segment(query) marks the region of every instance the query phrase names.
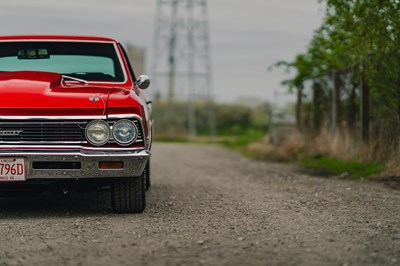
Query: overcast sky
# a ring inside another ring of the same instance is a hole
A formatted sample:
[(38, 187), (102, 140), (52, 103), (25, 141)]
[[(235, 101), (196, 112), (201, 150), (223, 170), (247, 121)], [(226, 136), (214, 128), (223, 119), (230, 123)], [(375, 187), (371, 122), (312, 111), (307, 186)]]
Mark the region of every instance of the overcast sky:
[[(241, 97), (248, 96), (270, 101), (285, 101), (282, 94), (287, 90), (280, 85), (281, 80), (285, 77), (281, 70), (267, 71), (268, 66), (279, 60), (292, 60), (297, 53), (304, 52), (307, 44), (311, 38), (314, 30), (321, 24), (323, 6), (315, 0), (212, 0), (208, 1), (214, 84), (214, 94), (218, 101), (234, 101)], [(113, 37), (123, 43), (130, 43), (140, 46), (147, 47), (150, 53), (154, 26), (154, 20), (156, 0), (70, 0), (66, 1), (44, 0), (0, 0), (0, 35), (29, 34), (62, 34), (99, 35)], [(274, 91), (280, 91), (274, 96)]]

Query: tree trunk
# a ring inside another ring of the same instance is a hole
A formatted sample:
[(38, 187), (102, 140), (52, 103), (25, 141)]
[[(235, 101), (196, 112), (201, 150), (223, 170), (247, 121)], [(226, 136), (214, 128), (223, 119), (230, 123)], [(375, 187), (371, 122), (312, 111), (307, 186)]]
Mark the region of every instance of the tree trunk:
[(342, 118), (342, 113), (341, 94), (342, 86), (343, 84), (340, 71), (336, 71), (335, 75), (334, 76), (334, 90), (335, 90), (334, 94), (335, 100), (334, 98), (335, 110), (336, 113), (335, 116), (336, 121), (334, 121), (336, 130), (338, 130), (340, 133)]
[(354, 83), (351, 89), (348, 101), (349, 101), (348, 113), (347, 118), (348, 116), (348, 124), (349, 130), (353, 133), (354, 133), (354, 129), (355, 127), (357, 110), (356, 97), (356, 91), (357, 85), (355, 84)]
[(369, 141), (369, 124), (370, 108), (369, 104), (370, 96), (370, 88), (368, 83), (365, 77), (365, 73), (364, 72), (362, 77), (361, 98), (361, 139), (363, 143), (368, 143)]
[(296, 121), (298, 130), (301, 130), (302, 128), (302, 104), (303, 92), (302, 94), (303, 89), (302, 87), (298, 87), (297, 90), (297, 96), (296, 113)]
[(313, 127), (316, 132), (320, 130), (322, 122), (323, 108), (323, 91), (320, 83), (314, 81), (313, 86)]

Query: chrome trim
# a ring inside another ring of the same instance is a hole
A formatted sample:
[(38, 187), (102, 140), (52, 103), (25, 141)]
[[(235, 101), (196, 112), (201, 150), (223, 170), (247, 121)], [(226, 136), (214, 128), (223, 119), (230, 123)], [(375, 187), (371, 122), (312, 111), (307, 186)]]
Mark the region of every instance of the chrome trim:
[[(6, 121), (13, 120), (22, 120), (29, 121), (26, 123), (34, 123), (36, 122), (31, 120), (55, 121), (56, 120), (64, 120), (69, 123), (88, 123), (92, 122), (89, 120), (99, 120), (99, 116), (51, 116), (47, 117), (37, 116), (4, 116), (0, 118), (0, 122), (10, 123)], [(105, 118), (100, 118), (100, 120), (128, 119), (137, 119), (139, 122), (143, 140), (137, 141), (135, 143), (143, 143), (146, 148), (148, 146), (149, 140), (145, 133), (143, 121), (142, 117), (136, 114), (112, 114), (114, 115), (109, 115)], [(70, 142), (45, 142), (48, 143), (54, 143), (77, 144), (88, 144), (87, 140), (83, 142), (72, 141)], [(11, 144), (31, 144), (34, 143), (30, 141), (28, 142), (4, 142), (0, 141), (0, 144), (4, 143)], [(0, 148), (5, 147), (11, 148), (16, 146), (7, 146), (1, 145)], [(55, 146), (60, 148), (63, 147), (73, 147), (71, 146)], [(38, 145), (32, 145), (32, 147), (43, 147)], [(82, 121), (73, 121), (75, 120), (84, 120)], [(51, 147), (53, 146), (42, 146), (44, 147)], [(51, 123), (58, 123), (56, 122), (48, 122)], [(41, 123), (40, 121), (36, 123)], [(19, 122), (23, 123), (24, 121)]]
[[(96, 152), (72, 151), (64, 152), (60, 151), (54, 152), (37, 152), (29, 151), (22, 153), (19, 151), (5, 152), (0, 150), (0, 157), (25, 158), (27, 163), (26, 174), (26, 180), (39, 178), (42, 179), (70, 179), (93, 178), (127, 177), (141, 175), (151, 154), (149, 151), (143, 149), (139, 149), (134, 151)], [(33, 169), (33, 162), (81, 162), (81, 169), (48, 169), (44, 170), (38, 169)], [(99, 169), (98, 164), (104, 161), (123, 161), (124, 169)]]
[[(87, 120), (83, 120), (79, 121), (80, 119), (78, 121), (74, 120), (71, 120), (61, 119), (56, 122), (48, 122), (46, 121), (46, 124), (57, 124), (62, 123), (75, 124), (79, 124), (84, 125), (82, 124), (87, 124), (88, 122)], [(13, 119), (18, 121), (18, 123), (23, 124), (40, 124), (44, 121), (34, 121), (25, 119)], [(8, 119), (3, 119), (5, 120), (0, 119), (0, 122), (5, 121), (5, 122), (1, 124), (13, 124), (13, 122), (7, 122)], [(44, 120), (46, 119), (34, 119), (37, 120)], [(53, 121), (55, 120), (51, 120), (49, 121)], [(30, 122), (25, 122), (28, 121)]]
[(0, 130), (0, 136), (18, 136), (25, 130)]
[(110, 115), (109, 114), (108, 119), (128, 119), (137, 118), (142, 124), (143, 122), (143, 120), (141, 116), (134, 114), (113, 114), (115, 115)]
[[(0, 141), (0, 144), (6, 143), (7, 144), (13, 144), (17, 145), (22, 144), (27, 144), (40, 143), (45, 144), (43, 143), (58, 144), (62, 143), (65, 144), (88, 144), (88, 142), (86, 141), (36, 141), (38, 142), (30, 141)], [(1, 145), (0, 148), (5, 146)]]
[(31, 38), (27, 38), (25, 39), (14, 39), (0, 40), (0, 42), (42, 42), (42, 41), (46, 42), (79, 42), (98, 43), (110, 43), (108, 44), (116, 43), (116, 41), (109, 41), (93, 40), (89, 40), (81, 39), (83, 40), (69, 39), (43, 39)]
[(136, 83), (136, 84), (140, 89), (144, 90), (147, 89), (150, 85), (150, 78), (146, 75), (141, 75), (137, 78)]
[[(122, 69), (125, 80), (122, 82), (115, 82), (112, 84), (123, 84), (127, 83), (128, 79), (126, 66), (123, 61), (122, 58), (122, 56), (118, 46), (118, 43), (114, 43), (114, 47), (118, 57), (119, 61), (120, 64)], [(108, 82), (94, 82), (92, 83), (97, 83), (101, 84), (110, 83)], [(128, 58), (125, 59), (128, 60)], [(132, 79), (134, 78), (132, 77), (131, 77)]]
[(147, 142), (146, 149), (147, 149), (151, 151), (153, 141), (154, 129), (154, 122), (152, 119), (151, 124), (151, 129), (149, 131), (149, 136), (147, 138)]
[[(104, 116), (97, 115), (95, 116), (49, 116), (45, 117), (41, 116), (4, 116), (0, 117), (0, 121), (15, 120), (25, 120), (27, 121), (34, 120), (80, 120), (103, 119), (107, 119), (105, 118), (101, 118)], [(106, 117), (105, 114), (104, 117)]]
[[(13, 150), (21, 152), (28, 150), (41, 150), (45, 151), (58, 150), (63, 150), (68, 151), (72, 150), (93, 151), (121, 151), (121, 147), (95, 147), (75, 146), (53, 145), (22, 145), (18, 146), (12, 145), (1, 145), (0, 148), (0, 153), (3, 151), (9, 151)], [(122, 151), (135, 151), (143, 149), (142, 147), (140, 148), (128, 148), (124, 147)]]
[[(65, 144), (89, 144), (89, 142), (87, 141), (61, 141), (45, 141), (47, 142), (41, 141), (39, 141), (35, 143), (40, 143), (45, 144), (43, 143), (58, 144), (62, 143)], [(9, 144), (19, 145), (22, 144), (30, 144), (32, 145), (36, 142), (30, 141), (19, 141), (21, 142), (13, 141), (0, 141), (0, 144), (4, 144), (4, 143)], [(143, 140), (136, 140), (135, 143), (142, 143), (145, 141)], [(0, 148), (5, 146), (3, 145), (1, 145)], [(108, 144), (114, 144), (113, 142), (112, 142)], [(113, 139), (109, 139), (113, 141), (115, 140)], [(118, 144), (118, 143), (115, 142), (115, 144)], [(13, 147), (15, 147), (14, 145)], [(70, 147), (69, 145), (68, 147)]]
[(70, 79), (71, 80), (80, 82), (86, 84), (84, 85), (88, 85), (88, 81), (86, 80), (73, 77), (66, 75), (62, 75), (63, 81), (66, 82), (65, 78), (66, 79)]
[[(87, 121), (87, 120), (94, 119), (99, 119), (98, 115), (94, 116), (45, 116), (47, 117), (39, 116), (4, 116), (0, 117), (0, 121), (5, 120), (36, 120), (34, 119), (41, 120), (74, 120), (79, 119)], [(106, 118), (100, 118), (103, 119), (112, 119), (137, 118), (142, 122), (143, 120), (141, 116), (134, 114), (114, 114), (106, 116)]]

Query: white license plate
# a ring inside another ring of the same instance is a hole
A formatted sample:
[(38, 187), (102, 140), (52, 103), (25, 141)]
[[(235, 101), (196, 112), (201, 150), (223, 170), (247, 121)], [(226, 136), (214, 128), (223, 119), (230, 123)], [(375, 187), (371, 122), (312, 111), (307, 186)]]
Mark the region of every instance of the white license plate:
[(0, 158), (0, 182), (6, 182), (25, 181), (26, 179), (26, 166), (25, 159), (21, 158)]

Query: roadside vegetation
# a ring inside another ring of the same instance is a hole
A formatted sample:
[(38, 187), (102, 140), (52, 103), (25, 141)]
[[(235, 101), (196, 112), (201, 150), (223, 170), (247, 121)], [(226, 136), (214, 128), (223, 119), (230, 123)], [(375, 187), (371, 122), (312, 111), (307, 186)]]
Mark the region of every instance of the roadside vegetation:
[[(287, 162), (297, 162), (302, 168), (312, 170), (308, 172), (321, 175), (338, 176), (345, 178), (364, 178), (370, 175), (380, 173), (385, 165), (381, 162), (367, 162), (356, 158), (357, 148), (350, 145), (345, 149), (339, 138), (332, 138), (327, 130), (314, 139), (310, 134), (300, 133), (293, 125), (287, 127), (288, 132), (282, 133), (282, 125), (274, 125), (271, 121), (271, 106), (265, 103), (252, 106), (242, 104), (217, 104), (213, 105), (216, 121), (216, 135), (210, 135), (209, 125), (205, 123), (209, 106), (201, 101), (195, 104), (198, 125), (197, 134), (194, 138), (189, 136), (188, 119), (188, 105), (182, 102), (176, 102), (156, 101), (154, 108), (154, 116), (156, 123), (155, 140), (163, 142), (194, 143), (212, 143), (221, 145), (256, 160)], [(172, 122), (168, 116), (175, 113), (176, 120)], [(274, 132), (280, 137), (272, 140), (271, 136)]]
[(346, 161), (338, 159), (333, 157), (323, 156), (317, 157), (307, 157), (299, 159), (299, 165), (308, 169), (312, 169), (316, 173), (320, 175), (333, 175), (338, 177), (356, 179), (363, 179), (375, 174), (380, 173), (383, 169), (383, 163), (370, 162), (368, 163), (357, 161), (350, 160)]
[[(193, 103), (180, 102), (178, 101), (170, 102), (162, 100), (157, 100), (154, 104), (154, 110), (153, 115), (156, 122), (155, 140), (160, 141), (187, 142), (210, 142), (221, 143), (230, 147), (245, 146), (252, 142), (257, 141), (267, 134), (271, 109), (270, 105), (266, 103), (246, 104), (234, 103), (216, 103), (211, 106), (205, 101), (197, 101)], [(189, 124), (190, 114), (189, 116), (190, 109), (194, 111), (195, 121), (195, 134), (193, 135)], [(210, 123), (210, 119), (214, 121), (214, 124)]]
[(249, 144), (246, 148), (246, 153), (257, 159), (270, 161), (287, 162), (296, 162), (300, 168), (309, 173), (325, 176), (334, 176), (342, 178), (357, 179), (363, 179), (372, 176), (379, 176), (386, 168), (388, 162), (368, 160), (361, 158), (359, 148), (355, 146), (344, 148), (347, 143), (343, 143), (339, 137), (333, 138), (328, 132), (322, 133), (317, 136), (299, 132), (293, 128), (293, 131), (279, 139), (275, 143), (271, 143), (270, 138)]
[[(365, 175), (383, 170), (385, 174), (400, 176), (398, 164), (400, 141), (399, 135), (400, 129), (400, 2), (396, 0), (370, 1), (360, 0), (322, 0), (326, 7), (324, 19), (320, 28), (316, 29), (306, 52), (298, 55), (290, 62), (278, 62), (276, 66), (285, 68), (292, 77), (282, 82), (297, 96), (295, 111), (297, 138), (307, 142), (303, 145), (296, 144), (298, 154), (304, 154), (316, 159), (299, 161), (301, 164), (318, 169), (322, 165), (326, 168), (333, 166), (332, 172), (341, 167), (339, 162), (344, 162), (342, 171), (351, 172), (350, 168), (358, 168), (357, 163), (363, 163), (364, 168), (371, 166), (371, 171), (366, 171)], [(327, 158), (336, 158), (335, 162)]]

